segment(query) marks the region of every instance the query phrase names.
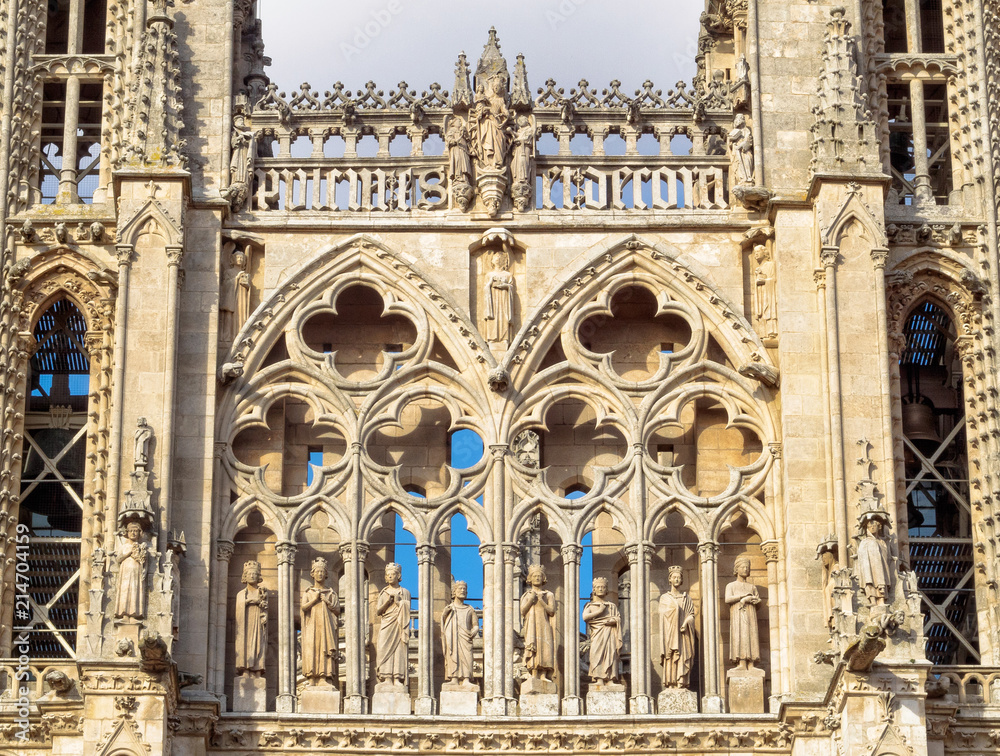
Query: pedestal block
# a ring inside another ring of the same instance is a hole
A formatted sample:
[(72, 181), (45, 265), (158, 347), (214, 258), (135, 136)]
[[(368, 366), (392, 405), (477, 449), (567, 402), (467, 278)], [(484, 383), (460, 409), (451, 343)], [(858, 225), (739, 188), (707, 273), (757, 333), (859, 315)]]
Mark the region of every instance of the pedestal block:
[(234, 681), (232, 711), (241, 712), (266, 712), (266, 679), (262, 676), (243, 674), (237, 676)]
[(698, 700), (696, 692), (682, 688), (666, 688), (659, 693), (657, 704), (657, 713), (661, 715), (698, 713)]
[(522, 693), (519, 699), (519, 714), (523, 717), (556, 716), (560, 715), (560, 699), (557, 693)]
[(729, 693), (728, 697), (729, 713), (764, 713), (764, 670), (759, 668), (744, 670), (736, 668), (728, 671), (727, 676)]
[(442, 715), (478, 716), (479, 686), (472, 684), (444, 683), (441, 688), (439, 703), (439, 708)]
[(401, 715), (406, 716), (412, 713), (412, 704), (409, 692), (405, 687), (399, 684), (385, 682), (377, 684), (372, 699), (372, 714)]
[(621, 685), (610, 684), (603, 686), (591, 686), (586, 697), (586, 715), (591, 716), (614, 715), (623, 715), (627, 713), (625, 688)]
[(330, 685), (314, 685), (304, 687), (298, 697), (298, 711), (305, 713), (323, 713), (340, 714), (341, 693)]

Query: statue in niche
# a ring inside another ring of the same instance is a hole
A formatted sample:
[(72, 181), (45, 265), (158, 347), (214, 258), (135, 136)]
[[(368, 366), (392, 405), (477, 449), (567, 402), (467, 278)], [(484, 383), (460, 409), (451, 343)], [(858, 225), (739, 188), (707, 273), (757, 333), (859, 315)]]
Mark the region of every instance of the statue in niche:
[(376, 650), (377, 665), (376, 672), (378, 682), (406, 686), (408, 682), (408, 645), (411, 625), (410, 618), (411, 595), (408, 590), (400, 586), (401, 568), (399, 564), (393, 562), (386, 565), (385, 572), (386, 585), (378, 595), (376, 606), (376, 615), (381, 618), (377, 639)]
[(300, 605), (301, 621), (301, 643), (302, 673), (310, 685), (332, 684), (336, 686), (338, 649), (337, 638), (337, 617), (340, 612), (339, 597), (333, 588), (325, 587), (329, 574), (327, 559), (319, 557), (312, 561), (310, 573), (314, 583), (302, 593)]
[(510, 260), (507, 251), (495, 251), (490, 256), (492, 270), (487, 273), (484, 293), (485, 301), (486, 340), (491, 343), (508, 343), (510, 339), (512, 322), (514, 281), (513, 276), (509, 271)]
[(249, 319), (251, 285), (248, 269), (248, 261), (245, 253), (233, 245), (228, 256), (228, 262), (223, 271), (223, 279), (220, 295), (220, 332), (230, 339), (235, 339), (241, 326)]
[(469, 151), (468, 133), (465, 124), (461, 118), (454, 116), (449, 119), (445, 132), (445, 142), (448, 149), (449, 161), (448, 179), (453, 193), (454, 200), (463, 211), (468, 210), (474, 194), (472, 164)]
[(525, 115), (519, 115), (516, 120), (517, 127), (514, 133), (511, 164), (512, 182), (511, 193), (515, 207), (520, 213), (529, 210), (534, 176), (533, 164), (535, 151), (535, 130), (529, 117)]
[(837, 544), (834, 537), (830, 536), (827, 540), (820, 544), (817, 549), (817, 558), (821, 559), (822, 569), (823, 601), (824, 605), (824, 615), (826, 624), (829, 629), (834, 629), (834, 592), (836, 585), (834, 574), (839, 569), (836, 553)]
[(470, 134), (477, 159), (485, 168), (500, 169), (505, 168), (509, 144), (510, 113), (507, 103), (505, 80), (500, 76), (495, 76), (478, 85), (472, 110), (470, 116)]
[(243, 209), (249, 197), (253, 181), (254, 163), (256, 148), (253, 131), (246, 126), (246, 115), (243, 107), (234, 108), (231, 141), (231, 157), (229, 171), (229, 186), (221, 192), (222, 197), (229, 201), (232, 212), (237, 213)]
[(695, 616), (693, 602), (688, 593), (680, 590), (683, 579), (683, 569), (679, 566), (671, 566), (668, 571), (670, 590), (662, 594), (659, 599), (660, 642), (660, 658), (663, 669), (663, 683), (665, 688), (687, 688), (695, 650), (694, 630), (695, 626)]
[(543, 589), (547, 579), (543, 567), (537, 563), (528, 567), (527, 580), (529, 587), (520, 598), (520, 611), (523, 623), (524, 653), (524, 663), (532, 679), (552, 683), (552, 675), (555, 668), (555, 622), (556, 604), (553, 592)]
[(736, 115), (733, 126), (728, 135), (727, 140), (736, 170), (734, 185), (754, 185), (754, 157), (753, 153), (754, 141), (752, 129), (748, 126), (745, 115), (741, 113)]
[(601, 686), (606, 686), (617, 681), (622, 641), (621, 617), (617, 604), (606, 599), (609, 591), (607, 578), (600, 577), (593, 579), (591, 600), (583, 607), (582, 620), (587, 623), (590, 637), (589, 664), (589, 674), (593, 682)]
[(445, 669), (444, 678), (450, 683), (473, 688), (473, 641), (479, 630), (479, 622), (475, 608), (464, 603), (468, 593), (467, 582), (457, 580), (452, 586), (452, 602), (445, 607), (442, 613), (441, 621), (443, 641)]
[(268, 592), (261, 584), (261, 565), (256, 559), (245, 562), (241, 579), (246, 587), (237, 594), (236, 603), (236, 656), (235, 663), (236, 673), (259, 677), (264, 674), (267, 639), (268, 605)]
[(883, 528), (889, 521), (885, 513), (876, 510), (867, 512), (861, 516), (861, 524), (865, 534), (858, 545), (855, 567), (855, 572), (859, 585), (863, 588), (869, 607), (883, 606), (887, 604), (890, 584), (890, 558), (888, 545), (883, 536)]
[(725, 591), (725, 601), (730, 607), (730, 661), (738, 664), (738, 668), (742, 670), (753, 669), (755, 664), (760, 658), (756, 605), (761, 601), (757, 587), (748, 581), (751, 567), (750, 557), (743, 555), (736, 559), (734, 567), (735, 581), (728, 584)]
[(143, 538), (143, 530), (138, 522), (132, 521), (126, 525), (125, 536), (118, 549), (116, 558), (119, 565), (117, 593), (114, 614), (116, 618), (128, 620), (144, 619), (146, 594), (145, 583), (147, 554), (148, 550)]
[(778, 336), (777, 322), (776, 266), (765, 244), (754, 245), (753, 252), (754, 260), (756, 264), (754, 270), (754, 315), (756, 324), (761, 336), (771, 338)]
[(148, 425), (145, 417), (139, 417), (137, 423), (137, 428), (134, 434), (134, 469), (148, 469), (149, 459), (148, 459), (150, 443), (153, 435), (153, 429)]

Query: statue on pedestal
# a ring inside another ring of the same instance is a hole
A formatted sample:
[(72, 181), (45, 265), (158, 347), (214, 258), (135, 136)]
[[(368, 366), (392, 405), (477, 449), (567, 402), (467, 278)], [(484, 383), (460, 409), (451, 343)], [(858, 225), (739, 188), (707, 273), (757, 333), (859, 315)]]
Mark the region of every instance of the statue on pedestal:
[(583, 607), (582, 618), (587, 623), (590, 636), (589, 667), (589, 675), (595, 683), (604, 686), (617, 681), (622, 644), (621, 617), (617, 604), (606, 599), (609, 590), (607, 578), (599, 577), (593, 580), (591, 600)]
[(879, 510), (870, 510), (861, 516), (860, 523), (865, 534), (858, 545), (855, 567), (855, 573), (859, 584), (863, 589), (870, 607), (887, 605), (891, 580), (889, 547), (883, 536), (883, 528), (888, 522), (887, 514)]
[(236, 613), (235, 666), (237, 674), (246, 674), (258, 677), (264, 675), (267, 638), (268, 606), (268, 591), (261, 585), (261, 566), (258, 561), (252, 560), (244, 564), (242, 578), (245, 588), (236, 595)]
[(452, 595), (453, 601), (443, 609), (441, 621), (445, 667), (444, 679), (450, 683), (462, 685), (472, 685), (473, 669), (473, 641), (479, 630), (479, 623), (475, 608), (464, 603), (468, 593), (467, 582), (457, 580), (452, 587)]
[(301, 641), (302, 673), (310, 685), (337, 684), (337, 669), (338, 651), (336, 618), (340, 612), (339, 598), (334, 590), (325, 586), (328, 576), (328, 561), (321, 557), (313, 560), (310, 572), (314, 583), (303, 592), (300, 605), (301, 619)]
[(543, 589), (547, 579), (542, 565), (534, 564), (529, 567), (527, 578), (529, 587), (520, 598), (520, 612), (523, 620), (524, 660), (527, 669), (532, 678), (551, 683), (555, 665), (555, 620), (556, 604), (553, 593)]
[(386, 565), (385, 572), (386, 585), (379, 593), (376, 604), (376, 615), (381, 618), (376, 645), (376, 656), (377, 662), (376, 675), (379, 683), (387, 682), (404, 686), (408, 684), (408, 646), (410, 631), (410, 609), (411, 597), (408, 590), (400, 586), (401, 568), (399, 564), (393, 562)]
[(509, 271), (510, 261), (507, 251), (497, 251), (490, 255), (492, 270), (486, 273), (485, 302), (486, 340), (491, 343), (509, 343), (512, 321), (514, 281), (513, 276)]
[(119, 565), (117, 592), (114, 615), (118, 619), (137, 620), (145, 617), (146, 597), (145, 578), (146, 574), (147, 546), (143, 539), (143, 530), (138, 522), (132, 521), (127, 524), (125, 538), (121, 543), (116, 557)]
[(750, 573), (750, 558), (745, 555), (737, 558), (734, 567), (736, 581), (728, 584), (725, 591), (725, 601), (730, 607), (730, 647), (729, 651), (730, 661), (736, 663), (741, 670), (753, 669), (755, 664), (760, 658), (756, 605), (761, 601), (757, 587), (747, 580)]
[(671, 587), (669, 591), (662, 594), (659, 599), (660, 646), (660, 660), (663, 667), (663, 683), (665, 688), (687, 688), (695, 649), (694, 636), (695, 616), (693, 602), (688, 593), (680, 590), (680, 586), (683, 580), (683, 569), (678, 566), (671, 566), (668, 571), (668, 577)]

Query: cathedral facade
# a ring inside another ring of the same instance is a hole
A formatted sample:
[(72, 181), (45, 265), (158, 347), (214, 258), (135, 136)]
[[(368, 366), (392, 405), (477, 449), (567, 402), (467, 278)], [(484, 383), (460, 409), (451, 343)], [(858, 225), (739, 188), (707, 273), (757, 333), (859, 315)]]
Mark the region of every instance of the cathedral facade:
[(0, 0), (0, 219), (3, 223), (0, 392), (0, 754), (105, 756), (416, 752), (772, 753), (778, 756), (969, 756), (1000, 750), (1000, 424), (996, 319), (1000, 314), (997, 166), (1000, 162), (1000, 4), (993, 0), (710, 0), (699, 23), (696, 77), (668, 88), (540, 81), (546, 62), (502, 49), (502, 28), (459, 43), (444, 85), (283, 90), (268, 78), (262, 25), (250, 0)]

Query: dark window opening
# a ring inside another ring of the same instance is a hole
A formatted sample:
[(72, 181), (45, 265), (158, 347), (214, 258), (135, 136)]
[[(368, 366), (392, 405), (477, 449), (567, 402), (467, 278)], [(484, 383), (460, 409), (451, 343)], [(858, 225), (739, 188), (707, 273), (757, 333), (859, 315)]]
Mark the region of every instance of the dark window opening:
[(87, 54), (103, 54), (105, 50), (107, 33), (106, 25), (107, 15), (107, 0), (86, 0), (83, 17), (83, 36), (82, 53)]
[(945, 53), (943, 14), (941, 0), (920, 0), (921, 49), (922, 53)]
[(908, 52), (906, 25), (905, 0), (883, 0), (882, 12), (883, 18), (885, 53), (903, 53)]
[(47, 5), (45, 54), (64, 54), (68, 52), (69, 10), (71, 0), (47, 0)]

